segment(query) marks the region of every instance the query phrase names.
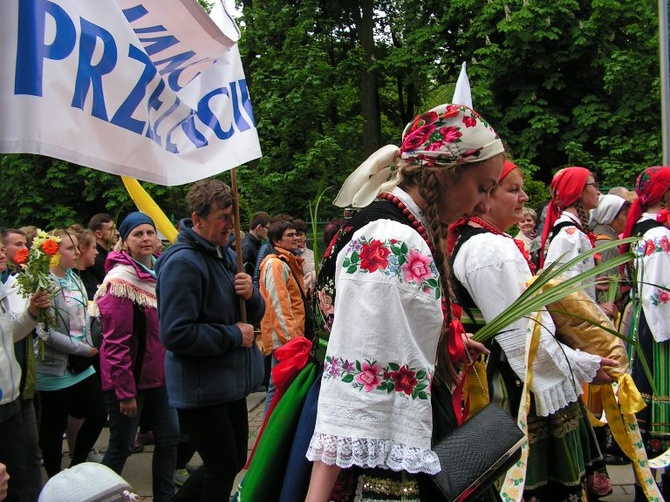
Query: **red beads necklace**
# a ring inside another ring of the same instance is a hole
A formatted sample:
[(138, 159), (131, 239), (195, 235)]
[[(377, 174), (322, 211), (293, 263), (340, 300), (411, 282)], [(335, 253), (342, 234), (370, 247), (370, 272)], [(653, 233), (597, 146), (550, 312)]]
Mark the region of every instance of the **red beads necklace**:
[(401, 210), (403, 214), (409, 221), (412, 226), (425, 241), (432, 253), (434, 251), (434, 247), (425, 228), (409, 209), (401, 199), (391, 193), (384, 192), (379, 195), (379, 198), (387, 200), (393, 204)]

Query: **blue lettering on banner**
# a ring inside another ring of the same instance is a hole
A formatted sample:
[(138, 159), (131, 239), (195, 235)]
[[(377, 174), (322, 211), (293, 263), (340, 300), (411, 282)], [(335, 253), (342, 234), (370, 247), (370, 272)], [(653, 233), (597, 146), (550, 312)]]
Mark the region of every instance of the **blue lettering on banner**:
[[(43, 59), (61, 60), (66, 58), (74, 48), (76, 40), (76, 34), (75, 25), (64, 10), (56, 4), (43, 0), (19, 1), (16, 77), (15, 78), (15, 95), (25, 95), (42, 96), (43, 72)], [(47, 13), (52, 16), (57, 27), (56, 35), (51, 45), (45, 45), (44, 41), (46, 18)]]
[[(185, 51), (156, 62), (151, 61), (149, 54), (155, 55), (181, 42), (171, 34), (150, 38), (142, 38), (143, 48), (128, 44), (127, 62), (140, 63), (141, 71), (133, 87), (109, 120), (104, 91), (105, 76), (112, 74), (119, 61), (119, 49), (112, 33), (106, 29), (80, 16), (69, 15), (64, 8), (49, 0), (21, 1), (19, 5), (15, 94), (43, 97), (44, 60), (60, 61), (75, 53), (78, 61), (71, 106), (83, 110), (90, 90), (92, 105), (90, 115), (137, 134), (143, 135), (171, 153), (178, 153), (186, 140), (196, 148), (206, 147), (208, 143), (204, 128), (210, 130), (218, 139), (227, 140), (238, 131), (243, 132), (256, 126), (245, 79), (234, 81), (212, 90), (200, 98), (195, 110), (189, 110), (176, 94), (164, 95), (167, 86), (175, 91), (180, 89), (179, 78), (184, 70), (208, 59), (194, 60), (194, 51)], [(225, 96), (232, 108), (232, 121), (224, 125), (211, 108), (211, 101), (218, 96)], [(124, 10), (125, 18), (132, 23), (148, 13), (143, 5)], [(45, 44), (47, 15), (55, 24), (55, 35), (50, 43)], [(163, 25), (135, 30), (144, 34), (165, 32)], [(142, 118), (134, 116), (140, 109)], [(75, 51), (78, 36), (79, 50)]]

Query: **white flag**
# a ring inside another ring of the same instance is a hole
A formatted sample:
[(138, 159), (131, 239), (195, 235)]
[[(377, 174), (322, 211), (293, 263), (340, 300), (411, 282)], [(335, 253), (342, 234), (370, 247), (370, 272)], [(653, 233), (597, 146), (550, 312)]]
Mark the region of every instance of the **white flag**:
[(452, 100), (452, 104), (458, 104), (465, 105), (473, 109), (472, 102), (471, 89), (466, 70), (466, 62), (463, 62), (461, 70), (455, 88)]
[(195, 0), (5, 0), (0, 18), (0, 110), (0, 152), (37, 153), (62, 159), (104, 171), (165, 185), (183, 184), (213, 175), (260, 157), (261, 152), (249, 94), (236, 42), (239, 33), (231, 17), (217, 5), (215, 18), (210, 18)]

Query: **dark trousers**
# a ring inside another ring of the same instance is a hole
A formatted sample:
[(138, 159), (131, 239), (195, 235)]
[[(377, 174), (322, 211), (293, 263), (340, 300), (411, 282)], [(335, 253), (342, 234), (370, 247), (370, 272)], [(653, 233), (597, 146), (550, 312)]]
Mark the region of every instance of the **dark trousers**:
[(0, 407), (0, 462), (5, 464), (8, 473), (10, 477), (8, 495), (4, 502), (22, 502), (26, 484), (25, 457), (26, 452), (24, 430), (20, 401), (18, 399), (10, 403)]
[(39, 433), (39, 443), (42, 451), (45, 469), (50, 478), (61, 471), (62, 444), (62, 438), (67, 426), (68, 415), (85, 419), (76, 439), (71, 466), (84, 462), (99, 436), (107, 416), (107, 412), (103, 399), (100, 385), (96, 376), (92, 375), (82, 381), (70, 387), (55, 391), (40, 391), (42, 410)]
[(174, 473), (176, 461), (179, 432), (179, 427), (176, 410), (169, 406), (167, 392), (164, 386), (156, 388), (138, 390), (136, 395), (137, 413), (135, 417), (124, 417), (120, 411), (120, 404), (113, 389), (103, 393), (109, 415), (110, 438), (108, 447), (103, 459), (102, 463), (121, 475), (127, 459), (131, 454), (138, 426), (144, 416), (149, 414), (156, 440), (154, 451), (152, 457), (152, 485), (154, 502), (161, 502), (170, 500), (174, 494)]
[(178, 410), (179, 422), (185, 430), (203, 461), (203, 466), (194, 472), (173, 498), (174, 501), (184, 501), (219, 502), (229, 500), (235, 477), (243, 468), (246, 462), (248, 445), (248, 416), (245, 398), (237, 401), (219, 404), (198, 409)]

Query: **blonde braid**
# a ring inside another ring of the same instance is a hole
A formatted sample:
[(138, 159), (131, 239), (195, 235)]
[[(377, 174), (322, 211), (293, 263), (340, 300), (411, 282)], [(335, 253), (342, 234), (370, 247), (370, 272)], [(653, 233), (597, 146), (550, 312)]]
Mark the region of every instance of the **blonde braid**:
[(583, 229), (585, 233), (589, 233), (590, 229), (587, 217), (582, 204), (581, 200), (574, 203), (575, 210), (576, 210), (581, 223)]
[[(433, 245), (432, 253), (439, 275), (445, 302), (447, 315), (442, 325), (437, 349), (436, 364), (436, 372), (447, 384), (456, 384), (457, 375), (448, 352), (448, 328), (451, 317), (450, 299), (451, 291), (449, 279), (451, 274), (447, 259), (445, 255), (447, 227), (441, 224), (439, 216), (439, 200), (440, 192), (443, 188), (437, 177), (438, 169), (433, 168), (419, 167), (414, 176), (421, 196), (426, 204), (424, 212), (427, 222), (427, 230)], [(456, 174), (454, 169), (450, 169), (447, 175), (451, 178)]]

